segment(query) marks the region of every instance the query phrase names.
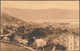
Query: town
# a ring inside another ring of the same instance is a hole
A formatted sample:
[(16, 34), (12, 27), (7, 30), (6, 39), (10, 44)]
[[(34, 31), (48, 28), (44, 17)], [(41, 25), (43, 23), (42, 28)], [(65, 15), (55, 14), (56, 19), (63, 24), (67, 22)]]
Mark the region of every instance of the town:
[(52, 25), (48, 25), (47, 27), (36, 27), (38, 28), (33, 27), (35, 28), (31, 27), (31, 28), (28, 26), (23, 26), (17, 27), (9, 25), (5, 25), (7, 26), (4, 26), (4, 28), (1, 28), (1, 32), (0, 41), (3, 42), (9, 42), (7, 43), (12, 42), (23, 45), (24, 48), (24, 45), (26, 49), (26, 47), (29, 48), (30, 46), (30, 50), (34, 50), (35, 48), (36, 51), (39, 50), (45, 51), (48, 50), (54, 51), (55, 50), (79, 50), (79, 36), (78, 32), (75, 32), (76, 30), (73, 32), (71, 32), (65, 28), (62, 29), (62, 26), (61, 28), (59, 27), (60, 28), (56, 27), (57, 28), (52, 27)]

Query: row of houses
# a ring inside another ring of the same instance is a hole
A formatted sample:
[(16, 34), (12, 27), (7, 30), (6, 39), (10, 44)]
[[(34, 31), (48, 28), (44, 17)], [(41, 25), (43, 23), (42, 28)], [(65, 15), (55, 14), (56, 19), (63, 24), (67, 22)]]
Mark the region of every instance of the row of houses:
[(79, 50), (79, 35), (67, 34), (65, 35), (61, 35), (53, 40), (53, 43), (57, 44), (58, 42), (61, 46), (62, 45), (66, 47), (66, 50)]

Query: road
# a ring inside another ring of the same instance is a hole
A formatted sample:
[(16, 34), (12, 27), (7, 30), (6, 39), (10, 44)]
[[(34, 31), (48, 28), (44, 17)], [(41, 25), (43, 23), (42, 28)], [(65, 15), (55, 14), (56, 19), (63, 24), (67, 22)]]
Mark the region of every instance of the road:
[(6, 51), (31, 51), (29, 50), (24, 48), (15, 44), (12, 44), (8, 43), (10, 44), (6, 43), (1, 43), (0, 41), (1, 51), (5, 50)]

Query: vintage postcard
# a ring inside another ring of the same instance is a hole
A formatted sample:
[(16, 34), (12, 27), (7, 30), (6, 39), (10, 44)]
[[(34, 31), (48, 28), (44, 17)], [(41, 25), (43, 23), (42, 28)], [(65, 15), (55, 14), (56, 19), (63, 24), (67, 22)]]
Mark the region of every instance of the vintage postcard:
[(1, 46), (0, 50), (3, 51), (69, 51), (67, 50), (72, 51), (70, 50), (74, 51), (78, 51), (79, 49), (79, 1), (1, 1), (1, 27), (0, 42), (0, 46)]

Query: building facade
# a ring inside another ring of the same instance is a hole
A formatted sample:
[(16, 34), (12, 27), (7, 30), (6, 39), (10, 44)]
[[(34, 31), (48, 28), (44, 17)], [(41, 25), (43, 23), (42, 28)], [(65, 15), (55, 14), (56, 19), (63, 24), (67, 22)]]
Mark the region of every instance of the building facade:
[(79, 36), (77, 34), (76, 36), (72, 34), (67, 34), (65, 35), (61, 35), (53, 40), (53, 43), (57, 44), (58, 42), (61, 46), (62, 45), (66, 47), (66, 50), (79, 50)]

